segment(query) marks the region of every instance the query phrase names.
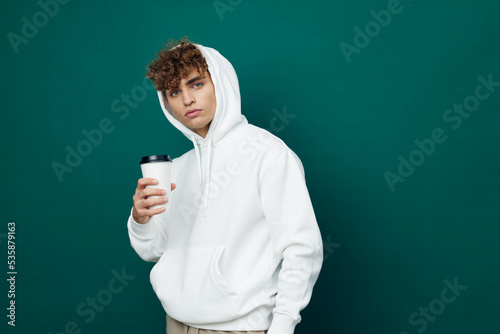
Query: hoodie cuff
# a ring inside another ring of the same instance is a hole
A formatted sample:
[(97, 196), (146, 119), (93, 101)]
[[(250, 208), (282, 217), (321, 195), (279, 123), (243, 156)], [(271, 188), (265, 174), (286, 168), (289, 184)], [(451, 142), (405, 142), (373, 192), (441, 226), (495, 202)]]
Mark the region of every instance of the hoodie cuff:
[(132, 208), (129, 219), (128, 224), (129, 227), (131, 231), (132, 232), (136, 235), (140, 237), (147, 236), (151, 233), (152, 224), (150, 224), (151, 218), (147, 223), (143, 224), (138, 223), (133, 219), (133, 215), (132, 214), (133, 208)]
[(285, 314), (278, 313), (274, 313), (273, 315), (273, 319), (270, 327), (267, 333), (270, 334), (293, 334), (296, 325), (299, 321), (296, 320), (289, 316)]

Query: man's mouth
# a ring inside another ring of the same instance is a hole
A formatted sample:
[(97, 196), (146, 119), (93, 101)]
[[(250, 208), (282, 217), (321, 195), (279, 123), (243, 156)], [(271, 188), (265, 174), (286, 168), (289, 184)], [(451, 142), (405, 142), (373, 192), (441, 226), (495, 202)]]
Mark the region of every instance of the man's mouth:
[(194, 117), (198, 115), (202, 110), (200, 109), (191, 109), (190, 111), (189, 109), (185, 115), (187, 117)]

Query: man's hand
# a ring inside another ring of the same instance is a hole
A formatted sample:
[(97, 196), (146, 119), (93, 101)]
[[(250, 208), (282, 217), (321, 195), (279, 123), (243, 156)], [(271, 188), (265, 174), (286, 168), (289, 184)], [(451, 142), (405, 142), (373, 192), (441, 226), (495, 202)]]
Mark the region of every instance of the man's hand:
[[(153, 178), (142, 178), (138, 180), (137, 188), (133, 197), (133, 207), (132, 216), (135, 222), (142, 224), (144, 224), (148, 222), (151, 216), (159, 214), (163, 212), (166, 208), (149, 209), (152, 206), (165, 203), (169, 200), (166, 197), (148, 198), (150, 196), (162, 196), (166, 194), (165, 189), (151, 188), (146, 188), (147, 185), (154, 185), (159, 182)], [(173, 182), (170, 187), (172, 191), (177, 187)]]

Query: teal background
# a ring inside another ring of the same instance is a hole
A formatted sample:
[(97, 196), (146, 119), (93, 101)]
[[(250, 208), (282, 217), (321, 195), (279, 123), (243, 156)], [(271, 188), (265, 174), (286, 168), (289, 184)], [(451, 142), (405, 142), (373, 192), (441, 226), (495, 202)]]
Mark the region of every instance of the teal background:
[[(252, 124), (268, 129), (277, 109), (296, 116), (274, 132), (288, 144), (304, 162), (306, 179), (325, 245), (325, 261), (310, 304), (303, 312), (295, 333), (447, 333), (498, 333), (500, 329), (499, 201), (500, 179), (500, 86), (456, 129), (442, 119), (445, 111), (474, 93), (480, 76), (500, 82), (499, 3), (494, 1), (444, 1), (402, 0), (392, 19), (347, 61), (339, 46), (343, 42), (354, 45), (355, 27), (363, 29), (373, 18), (369, 11), (387, 9), (388, 1), (220, 1), (231, 8), (219, 15), (212, 1), (69, 1), (15, 52), (7, 36), (11, 32), (22, 36), (23, 16), (33, 23), (33, 15), (42, 10), (36, 1), (4, 1), (1, 13), (2, 120), (0, 125), (2, 188), (0, 195), (0, 249), (7, 279), (7, 222), (16, 221), (16, 328), (7, 325), (8, 289), (5, 278), (1, 280), (1, 333), (165, 333), (165, 315), (148, 281), (152, 263), (143, 262), (130, 247), (126, 226), (136, 182), (140, 176), (139, 159), (145, 155), (167, 153), (175, 158), (191, 148), (190, 142), (167, 122), (152, 89), (127, 106), (121, 95), (141, 92), (146, 65), (168, 39), (186, 35), (196, 42), (216, 48), (233, 63), (240, 80), (243, 112)], [(447, 136), (414, 172), (391, 189), (383, 173), (398, 173), (399, 155), (406, 159), (418, 148), (414, 141), (428, 139), (435, 128), (441, 128)], [(51, 165), (56, 161), (64, 165), (68, 146), (75, 150), (85, 137), (81, 131), (94, 129), (107, 117), (112, 129), (72, 171), (58, 179)], [(95, 297), (109, 286), (113, 270), (135, 277), (91, 318), (77, 313), (78, 306)], [(446, 280), (465, 286), (452, 303), (439, 302)], [(409, 316), (430, 305), (436, 311), (427, 318), (418, 314), (410, 324)]]

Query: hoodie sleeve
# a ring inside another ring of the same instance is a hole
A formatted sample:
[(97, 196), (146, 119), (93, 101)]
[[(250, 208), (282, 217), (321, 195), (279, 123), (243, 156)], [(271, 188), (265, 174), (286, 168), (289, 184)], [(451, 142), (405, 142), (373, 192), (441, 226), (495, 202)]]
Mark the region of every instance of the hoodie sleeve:
[(148, 222), (144, 224), (140, 224), (134, 221), (132, 214), (132, 210), (127, 224), (130, 241), (133, 248), (142, 259), (149, 262), (157, 262), (165, 250), (168, 237), (164, 228), (161, 218), (164, 214), (156, 215), (152, 216)]
[(305, 181), (302, 165), (299, 159), (291, 150), (287, 149), (274, 162), (263, 177), (260, 189), (261, 200), (266, 218), (268, 222), (274, 250), (282, 260), (282, 264), (278, 280), (278, 292), (276, 296), (276, 304), (273, 310), (273, 320), (267, 334), (292, 334), (296, 325), (301, 319), (299, 313), (309, 303), (314, 285), (318, 277), (322, 265), (323, 255), (322, 240)]

